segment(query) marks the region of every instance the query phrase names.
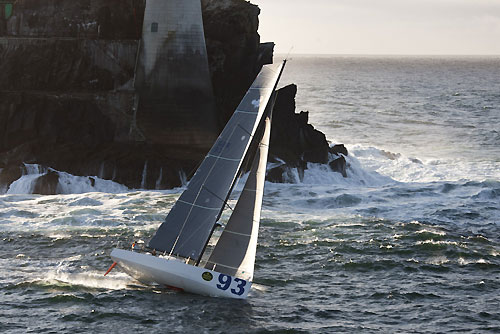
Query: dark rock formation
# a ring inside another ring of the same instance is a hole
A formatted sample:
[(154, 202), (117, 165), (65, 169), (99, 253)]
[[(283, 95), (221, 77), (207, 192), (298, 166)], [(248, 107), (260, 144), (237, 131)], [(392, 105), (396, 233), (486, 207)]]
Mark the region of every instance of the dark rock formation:
[(116, 40), (127, 39), (139, 39), (141, 30), (144, 7), (144, 0), (102, 0), (98, 1), (92, 0), (67, 1), (63, 0), (22, 0), (15, 1), (12, 15), (6, 23), (7, 34), (12, 36), (35, 37), (60, 37), (112, 39)]
[(332, 146), (329, 150), (330, 153), (336, 155), (343, 154), (341, 155), (347, 156), (348, 154), (348, 152), (346, 148), (343, 144), (339, 144)]
[(270, 151), (271, 159), (278, 158), (284, 161), (289, 165), (295, 167), (304, 166), (305, 162), (323, 163), (327, 163), (329, 146), (324, 134), (319, 131), (314, 129), (313, 125), (308, 124), (308, 112), (295, 113), (295, 96), (297, 92), (297, 86), (293, 84), (278, 90), (273, 115), (273, 122)]
[(56, 171), (51, 171), (41, 176), (36, 179), (33, 190), (33, 194), (48, 195), (52, 195), (57, 194), (57, 188), (59, 181), (59, 175)]
[[(15, 2), (12, 15), (8, 20), (0, 40), (0, 151), (0, 167), (9, 170), (23, 169), (23, 163), (35, 163), (78, 175), (98, 175), (104, 162), (122, 154), (124, 143), (131, 142), (130, 130), (133, 119), (133, 92), (131, 84), (134, 72), (138, 32), (136, 27), (142, 25), (139, 12), (143, 9), (143, 0), (62, 1), (40, 0), (24, 0)], [(138, 183), (116, 177), (116, 180), (132, 187)], [(8, 176), (14, 174), (2, 172), (5, 182), (4, 187), (12, 182)], [(133, 145), (126, 150), (128, 156), (136, 156)], [(103, 159), (104, 152), (114, 152)], [(135, 177), (140, 180), (141, 172)]]
[(258, 73), (264, 64), (272, 63), (272, 56), (274, 43), (268, 43), (260, 44), (260, 37), (258, 33), (259, 22), (258, 17), (260, 11), (259, 7), (243, 0), (201, 0), (202, 7), (209, 66), (219, 114), (219, 121), (221, 130), (229, 119)]
[(270, 182), (277, 183), (296, 183), (301, 181), (304, 177), (304, 173), (307, 168), (307, 165), (295, 167), (292, 167), (286, 164), (282, 164), (271, 169), (267, 172), (266, 176), (266, 180)]
[(329, 163), (328, 163), (332, 171), (334, 171), (340, 173), (345, 177), (347, 177), (347, 165), (345, 157), (345, 156), (349, 155), (347, 150), (343, 144), (338, 144), (331, 147), (330, 147), (329, 151), (330, 155), (332, 158)]
[(347, 177), (346, 166), (346, 161), (344, 157), (342, 156), (339, 157), (329, 162), (329, 165), (333, 172), (334, 171), (340, 173), (345, 177)]
[[(77, 175), (95, 176), (116, 181), (131, 188), (163, 189), (179, 186), (185, 177), (193, 171), (206, 152), (206, 146), (180, 147), (166, 141), (164, 122), (144, 114), (138, 117), (133, 82), (139, 38), (141, 34), (144, 9), (144, 0), (23, 0), (15, 2), (12, 16), (0, 24), (0, 193), (5, 191), (11, 183), (27, 172), (23, 163), (36, 164)], [(273, 43), (261, 44), (257, 31), (259, 8), (243, 0), (202, 0), (202, 6), (210, 72), (215, 94), (220, 130), (224, 126), (262, 66), (272, 60)], [(324, 136), (307, 123), (307, 113), (296, 115), (293, 99), (297, 88), (287, 88), (280, 94), (276, 106), (271, 153), (275, 160), (280, 159), (303, 173), (308, 162), (328, 162), (328, 145)], [(56, 177), (49, 173), (39, 181), (38, 192), (51, 194)]]
[(129, 82), (134, 74), (135, 58), (137, 47), (137, 41), (133, 40), (110, 41), (72, 38), (65, 39), (61, 38), (19, 38), (15, 37), (1, 38), (0, 53), (2, 57), (0, 64), (0, 91), (79, 92), (104, 92), (118, 90)]
[[(0, 181), (4, 189), (21, 175), (11, 172), (22, 169), (23, 163), (35, 163), (77, 175), (93, 175), (113, 180), (133, 188), (170, 188), (181, 184), (184, 173), (189, 174), (204, 155), (216, 133), (211, 136), (199, 147), (181, 148), (165, 139), (165, 125), (169, 120), (147, 119), (155, 115), (143, 113), (136, 117), (133, 79), (139, 38), (141, 34), (144, 9), (144, 0), (59, 1), (45, 0), (24, 0), (15, 2), (12, 16), (5, 23), (0, 36), (0, 135), (0, 169), (4, 169)], [(251, 72), (246, 74), (248, 67), (234, 74), (244, 76), (243, 83), (259, 69), (254, 56), (238, 62), (246, 50), (232, 56), (227, 48), (228, 58), (238, 63), (251, 62)], [(234, 2), (238, 7), (255, 15), (253, 21), (258, 22), (256, 7), (242, 0)], [(256, 32), (256, 26), (252, 23), (249, 29)], [(242, 24), (225, 20), (226, 24)], [(242, 85), (240, 95), (247, 89)], [(218, 40), (224, 44), (230, 41)]]
[(23, 175), (23, 171), (21, 167), (19, 166), (12, 165), (5, 168), (1, 168), (0, 171), (0, 194), (4, 193), (8, 190), (9, 185), (18, 179)]
[(275, 162), (283, 161), (282, 165), (275, 167), (268, 172), (267, 176), (267, 180), (273, 182), (284, 182), (290, 179), (289, 168), (297, 168), (299, 177), (301, 180), (308, 163), (317, 163), (324, 164), (329, 163), (332, 170), (340, 173), (346, 178), (346, 161), (340, 154), (347, 155), (347, 149), (342, 145), (336, 145), (330, 148), (325, 136), (323, 133), (317, 130), (310, 124), (308, 124), (308, 112), (295, 113), (295, 98), (297, 91), (297, 86), (293, 84), (277, 90), (278, 92), (273, 113), (272, 127), (270, 149), (270, 161)]

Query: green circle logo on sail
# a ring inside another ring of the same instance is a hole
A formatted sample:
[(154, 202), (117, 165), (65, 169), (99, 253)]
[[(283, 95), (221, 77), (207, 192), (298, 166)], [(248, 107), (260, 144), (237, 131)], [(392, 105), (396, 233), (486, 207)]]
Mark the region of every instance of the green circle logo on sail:
[(213, 275), (209, 272), (205, 272), (202, 274), (202, 278), (206, 281), (211, 281), (213, 279)]

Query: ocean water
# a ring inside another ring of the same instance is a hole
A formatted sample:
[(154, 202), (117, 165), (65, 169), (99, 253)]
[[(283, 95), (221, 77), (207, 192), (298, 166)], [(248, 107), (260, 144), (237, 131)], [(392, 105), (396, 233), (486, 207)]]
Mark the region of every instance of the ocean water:
[(310, 121), (334, 143), (345, 143), (349, 151), (347, 179), (323, 166), (310, 164), (302, 182), (291, 175), (289, 184), (266, 184), (255, 276), (255, 288), (245, 302), (205, 297), (141, 285), (116, 269), (106, 277), (102, 276), (111, 263), (109, 253), (117, 244), (127, 248), (134, 239), (148, 241), (182, 190), (160, 191), (128, 190), (109, 181), (98, 180), (93, 187), (83, 178), (64, 175), (63, 195), (43, 196), (29, 194), (30, 183), (37, 171), (25, 176), (0, 197), (0, 333), (164, 332), (169, 333), (455, 333), (500, 333), (500, 79), (500, 57), (415, 57), (295, 56), (289, 63), (281, 84), (298, 84), (297, 108), (310, 111)]

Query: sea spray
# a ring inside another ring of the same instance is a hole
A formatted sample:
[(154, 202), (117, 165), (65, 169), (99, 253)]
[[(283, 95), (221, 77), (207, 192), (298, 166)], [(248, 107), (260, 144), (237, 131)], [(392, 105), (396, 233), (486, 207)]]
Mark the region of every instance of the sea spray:
[(141, 185), (141, 189), (145, 189), (146, 187), (147, 177), (148, 161), (145, 161), (145, 162), (142, 174)]
[(53, 169), (34, 164), (25, 164), (25, 174), (11, 184), (6, 193), (10, 195), (15, 194), (32, 194), (38, 178), (50, 172), (54, 172), (58, 174), (57, 194), (73, 194), (91, 192), (101, 192), (114, 193), (127, 191), (128, 188), (115, 182), (97, 177), (75, 176), (64, 172), (60, 172)]
[(76, 176), (63, 172), (59, 172), (59, 179), (58, 192), (61, 194), (70, 194), (90, 192), (95, 192), (118, 193), (123, 192), (128, 190), (127, 187), (117, 183), (110, 180), (106, 180), (96, 177), (84, 177)]
[(163, 167), (161, 167), (160, 170), (158, 178), (155, 184), (155, 189), (158, 190), (160, 189), (161, 184), (163, 176)]

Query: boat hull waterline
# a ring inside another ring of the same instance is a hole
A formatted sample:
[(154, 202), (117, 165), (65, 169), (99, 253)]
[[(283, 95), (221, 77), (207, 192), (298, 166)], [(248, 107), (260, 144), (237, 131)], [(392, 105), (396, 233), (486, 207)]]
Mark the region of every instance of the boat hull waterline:
[(156, 284), (177, 288), (192, 293), (215, 297), (220, 297), (242, 299), (246, 298), (251, 288), (252, 282), (243, 279), (220, 273), (200, 267), (187, 264), (180, 260), (172, 257), (159, 257), (148, 254), (141, 253), (115, 248), (110, 254), (112, 259), (129, 275), (142, 283), (149, 285)]

